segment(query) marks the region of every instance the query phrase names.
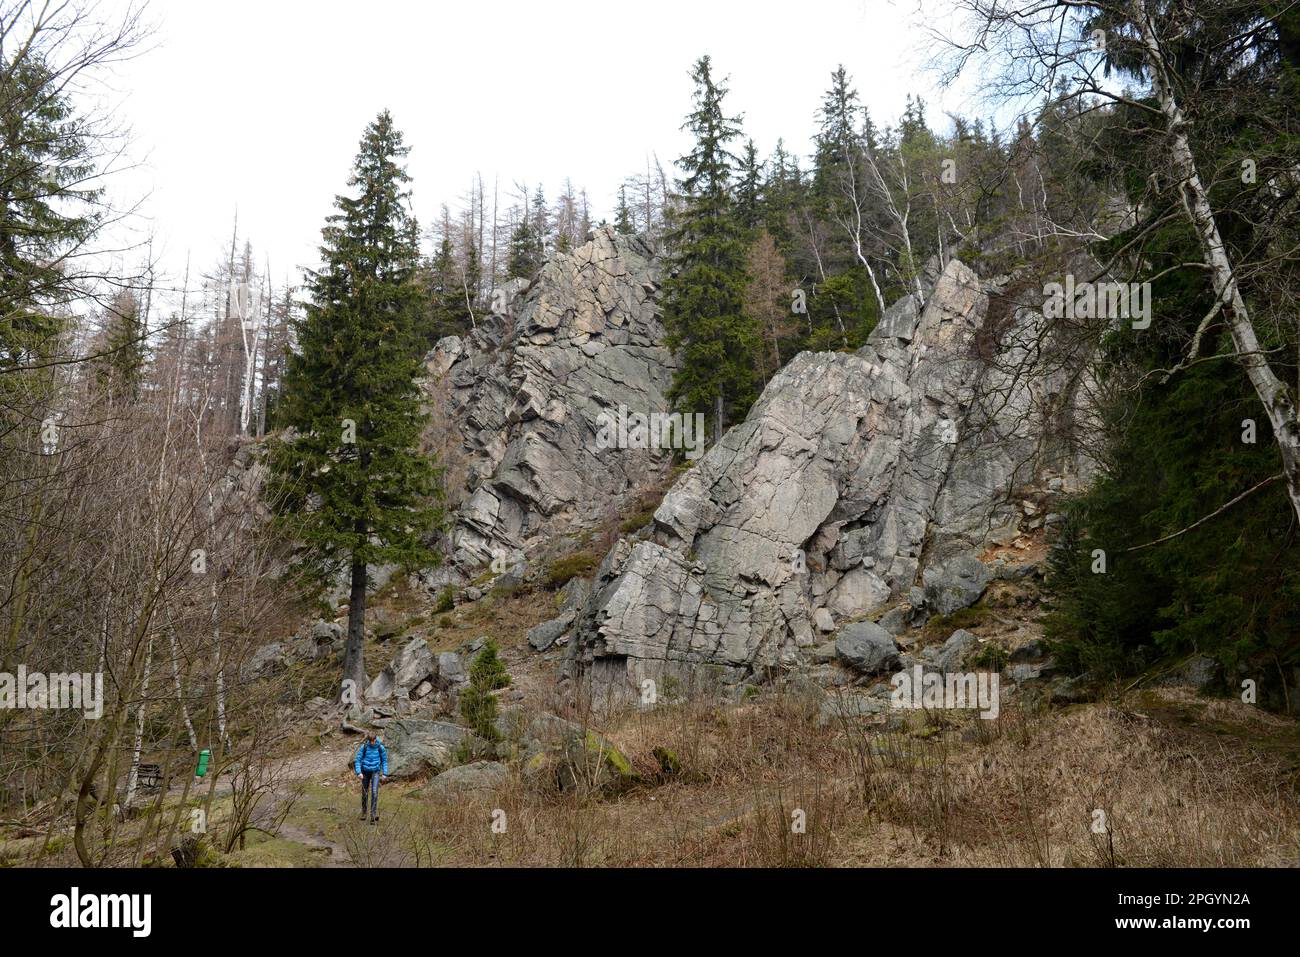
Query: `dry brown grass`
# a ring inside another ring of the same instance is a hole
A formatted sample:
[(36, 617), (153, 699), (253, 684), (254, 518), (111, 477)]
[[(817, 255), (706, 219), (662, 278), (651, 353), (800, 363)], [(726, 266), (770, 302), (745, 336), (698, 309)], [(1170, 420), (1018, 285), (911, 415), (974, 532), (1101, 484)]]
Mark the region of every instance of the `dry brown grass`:
[[(920, 712), (819, 724), (814, 699), (774, 690), (741, 705), (698, 701), (669, 703), (592, 725), (625, 753), (640, 781), (618, 793), (603, 792), (587, 780), (561, 791), (526, 779), (516, 764), (505, 786), (492, 795), (441, 797), (428, 794), (420, 782), (389, 784), (381, 827), (354, 823), (355, 788), (344, 768), (333, 769), (341, 788), (320, 786), (295, 812), (282, 852), (304, 831), (337, 843), (358, 866), (1105, 866), (1276, 866), (1300, 860), (1300, 732), (1297, 723), (1232, 701), (1208, 701), (1177, 690), (1147, 691), (1108, 703), (1036, 712), (1005, 706), (999, 719), (987, 722), (968, 712)], [(1102, 833), (1091, 830), (1096, 810), (1106, 813)]]
[[(730, 707), (693, 701), (633, 713), (598, 729), (620, 745), (642, 778), (640, 784), (614, 797), (585, 786), (556, 794), (534, 790), (518, 774), (492, 798), (421, 798), (420, 821), (404, 838), (413, 844), (407, 860), (444, 865), (598, 866), (1275, 866), (1300, 858), (1300, 823), (1294, 765), (1297, 725), (1242, 706), (1149, 697), (1122, 707), (1094, 705), (1038, 714), (1006, 709), (996, 722), (950, 713), (913, 713), (890, 728), (846, 722), (819, 728), (806, 701), (774, 693), (756, 702)], [(1192, 733), (1160, 712), (1194, 707), (1239, 733)], [(671, 750), (681, 770), (669, 774), (654, 754), (656, 748)], [(1097, 809), (1107, 815), (1104, 833), (1091, 830)], [(493, 832), (494, 813), (504, 813), (505, 833)], [(1290, 746), (1267, 747), (1264, 731)]]

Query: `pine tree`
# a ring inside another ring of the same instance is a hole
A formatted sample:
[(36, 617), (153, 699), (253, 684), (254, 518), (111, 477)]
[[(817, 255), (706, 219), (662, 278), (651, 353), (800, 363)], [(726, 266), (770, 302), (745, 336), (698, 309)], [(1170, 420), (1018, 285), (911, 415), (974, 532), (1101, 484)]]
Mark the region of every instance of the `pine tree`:
[(631, 235), (635, 232), (630, 208), (627, 203), (625, 186), (620, 186), (618, 203), (615, 215), (615, 231), (622, 235)]
[(875, 132), (869, 116), (860, 103), (858, 95), (844, 67), (840, 65), (832, 74), (831, 88), (825, 92), (819, 112), (819, 130), (814, 139), (815, 147), (813, 181), (813, 194), (822, 203), (841, 201), (837, 179), (843, 176), (850, 165), (854, 163), (861, 144), (869, 148), (875, 148)]
[(721, 426), (744, 416), (755, 395), (755, 370), (759, 339), (753, 319), (747, 315), (743, 304), (746, 279), (746, 249), (730, 186), (733, 157), (726, 145), (739, 135), (739, 117), (727, 117), (722, 107), (727, 90), (712, 79), (710, 58), (705, 55), (694, 64), (695, 106), (683, 126), (695, 136), (695, 147), (677, 163), (686, 175), (678, 184), (682, 199), (668, 238), (673, 251), (673, 267), (664, 285), (664, 319), (669, 347), (681, 355), (682, 363), (669, 394), (679, 411), (710, 413), (715, 439)]
[[(34, 357), (59, 351), (68, 323), (57, 317), (60, 305), (83, 297), (78, 269), (68, 269), (67, 253), (82, 246), (103, 224), (102, 189), (97, 186), (94, 125), (78, 115), (72, 98), (66, 93), (68, 77), (56, 77), (35, 52), (9, 57), (8, 49), (0, 50), (0, 217), (0, 373), (25, 365)], [(14, 383), (0, 383), (0, 404), (7, 404), (4, 398)]]
[(526, 215), (511, 233), (507, 265), (507, 274), (509, 278), (521, 278), (531, 280), (536, 274), (541, 264), (531, 218)]
[(752, 231), (758, 224), (761, 218), (760, 195), (763, 176), (762, 165), (758, 159), (756, 147), (752, 139), (747, 139), (739, 164), (739, 178), (736, 190), (736, 200), (737, 218), (741, 226), (748, 231)]
[(145, 332), (138, 299), (131, 290), (123, 290), (114, 299), (106, 314), (103, 331), (102, 355), (98, 356), (95, 363), (95, 377), (100, 390), (113, 399), (131, 401), (138, 397), (146, 359)]
[(418, 263), (417, 224), (409, 212), (409, 178), (399, 163), (408, 151), (386, 110), (365, 131), (349, 184), (356, 196), (339, 196), (322, 232), (321, 269), (306, 275), (310, 302), (296, 328), (299, 351), (288, 359), (281, 418), (294, 432), (273, 448), (271, 492), (282, 522), (303, 548), (301, 567), (323, 584), (333, 583), (344, 568), (350, 570), (349, 622), (344, 667), (344, 701), (350, 680), (359, 693), (364, 677), (363, 643), (368, 565), (386, 563), (414, 567), (435, 562), (424, 535), (441, 520), (435, 461), (420, 449), (427, 418), (416, 383), (424, 347), (418, 331), (423, 302), (416, 278)]
[(800, 233), (797, 222), (800, 210), (807, 205), (804, 178), (795, 158), (791, 157), (785, 147), (783, 139), (779, 139), (767, 166), (768, 174), (762, 190), (763, 196), (762, 212), (763, 224), (772, 235), (781, 254), (789, 260), (795, 254), (795, 238)]
[(470, 313), (455, 260), (453, 245), (449, 234), (444, 232), (434, 257), (420, 273), (424, 289), (426, 314), (423, 321), (424, 339), (427, 346), (431, 347), (444, 336), (465, 334), (471, 327)]
[(499, 656), (499, 651), (495, 640), (489, 639), (471, 664), (468, 685), (461, 693), (459, 704), (461, 717), (480, 739), (493, 743), (501, 738), (496, 726), (497, 706), (494, 691), (510, 686), (512, 680)]

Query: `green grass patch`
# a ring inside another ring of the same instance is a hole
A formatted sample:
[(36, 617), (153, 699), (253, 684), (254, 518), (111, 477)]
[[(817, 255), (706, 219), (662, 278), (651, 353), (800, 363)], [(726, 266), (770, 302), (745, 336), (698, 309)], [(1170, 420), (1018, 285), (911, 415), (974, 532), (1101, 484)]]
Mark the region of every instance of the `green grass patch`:
[(582, 552), (557, 559), (548, 566), (545, 579), (546, 585), (549, 589), (557, 589), (561, 587), (573, 578), (589, 574), (599, 566), (599, 558), (594, 552)]

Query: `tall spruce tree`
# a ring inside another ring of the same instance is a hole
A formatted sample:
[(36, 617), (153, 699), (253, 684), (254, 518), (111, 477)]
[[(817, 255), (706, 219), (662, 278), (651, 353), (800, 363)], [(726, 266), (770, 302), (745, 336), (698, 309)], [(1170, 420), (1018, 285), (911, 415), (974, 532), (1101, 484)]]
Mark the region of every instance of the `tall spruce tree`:
[[(64, 303), (83, 301), (86, 293), (72, 253), (84, 245), (104, 223), (105, 212), (94, 159), (97, 146), (90, 122), (79, 115), (67, 90), (68, 76), (56, 76), (37, 53), (18, 50), (13, 57), (8, 50), (0, 50), (0, 374), (27, 365), (35, 356), (48, 356), (62, 349), (67, 322), (56, 317)], [(15, 382), (0, 383), (0, 405), (7, 405), (7, 397)]]
[(437, 253), (421, 272), (425, 301), (424, 335), (426, 344), (431, 347), (442, 337), (452, 335), (462, 335), (469, 331), (472, 324), (468, 305), (455, 260), (451, 237), (445, 233), (439, 243)]
[(761, 193), (763, 178), (763, 164), (759, 161), (755, 144), (752, 138), (746, 140), (742, 154), (740, 158), (738, 171), (739, 177), (735, 192), (737, 217), (740, 224), (745, 230), (752, 232), (759, 224), (761, 217)]
[(293, 429), (292, 436), (273, 448), (271, 490), (281, 518), (302, 547), (302, 568), (327, 585), (345, 568), (350, 572), (349, 618), (343, 678), (360, 692), (365, 675), (363, 647), (368, 565), (385, 563), (411, 567), (436, 561), (423, 539), (441, 519), (435, 461), (420, 448), (427, 417), (416, 382), (424, 346), (419, 333), (422, 305), (418, 277), (417, 223), (409, 211), (409, 178), (399, 162), (409, 152), (386, 110), (365, 131), (349, 184), (356, 195), (336, 197), (336, 210), (322, 230), (321, 270), (307, 273), (310, 301), (296, 328), (300, 352), (289, 357), (281, 420)]
[(521, 278), (530, 280), (536, 275), (542, 264), (542, 259), (534, 232), (533, 221), (529, 216), (525, 216), (511, 233), (507, 266), (508, 278)]
[(614, 228), (616, 232), (622, 235), (632, 235), (635, 231), (630, 208), (627, 202), (625, 186), (620, 186), (618, 203), (616, 207)]
[(132, 290), (123, 290), (116, 295), (103, 320), (102, 342), (95, 358), (95, 376), (97, 384), (102, 393), (117, 401), (134, 401), (138, 396), (145, 369), (146, 355), (144, 320), (139, 302)]
[(740, 117), (727, 117), (722, 106), (728, 89), (712, 79), (710, 58), (706, 54), (694, 64), (695, 106), (682, 127), (694, 134), (694, 148), (677, 162), (685, 175), (678, 183), (682, 206), (674, 215), (668, 241), (673, 251), (673, 267), (664, 285), (664, 316), (668, 345), (681, 356), (682, 364), (669, 394), (679, 412), (707, 412), (716, 441), (718, 429), (744, 416), (755, 396), (757, 353), (761, 345), (755, 323), (744, 308), (747, 251), (730, 184), (735, 159), (726, 146), (740, 134)]

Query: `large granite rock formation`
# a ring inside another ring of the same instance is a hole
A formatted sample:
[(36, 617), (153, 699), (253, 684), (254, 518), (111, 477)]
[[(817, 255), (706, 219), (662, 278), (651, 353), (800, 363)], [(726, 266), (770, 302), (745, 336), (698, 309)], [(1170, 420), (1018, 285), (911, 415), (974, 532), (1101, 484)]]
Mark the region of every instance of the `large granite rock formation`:
[(655, 296), (660, 269), (652, 250), (639, 240), (601, 226), (583, 247), (551, 258), (533, 283), (501, 290), (493, 316), (485, 318), (469, 336), (442, 339), (428, 359), (428, 391), (460, 440), (452, 455), (465, 473), (451, 537), (454, 569), (465, 571), (488, 563), (496, 556), (517, 556), (568, 532), (592, 526), (665, 473), (671, 453), (650, 449), (599, 447), (600, 414), (667, 412), (666, 395), (675, 367), (666, 347)]
[[(990, 317), (989, 290), (963, 263), (952, 261), (938, 276), (923, 305), (910, 295), (891, 307), (858, 353), (801, 353), (770, 381), (745, 421), (733, 428), (673, 486), (656, 512), (651, 540), (619, 541), (602, 562), (570, 647), (569, 676), (589, 680), (597, 695), (632, 696), (647, 677), (699, 684), (702, 675), (729, 684), (799, 660), (800, 649), (817, 642), (817, 628), (866, 617), (899, 594), (918, 594), (921, 566), (967, 556), (995, 530), (1018, 519), (1017, 492), (1044, 477), (1049, 426), (1067, 417), (1074, 392), (1071, 382), (1042, 360), (1041, 317), (1022, 309)], [(1075, 463), (1057, 460), (1051, 464), (1068, 474)]]

